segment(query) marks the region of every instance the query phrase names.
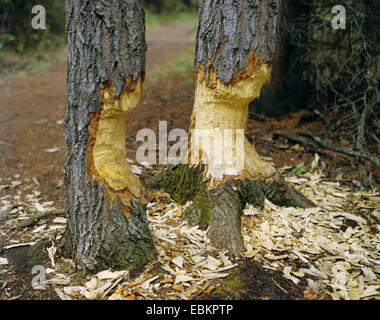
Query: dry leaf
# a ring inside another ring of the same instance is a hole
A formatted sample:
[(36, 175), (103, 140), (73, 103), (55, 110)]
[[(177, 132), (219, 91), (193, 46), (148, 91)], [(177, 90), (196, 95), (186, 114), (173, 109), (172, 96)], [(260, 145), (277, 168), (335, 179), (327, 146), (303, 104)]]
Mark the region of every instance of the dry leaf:
[(119, 271), (113, 272), (109, 270), (105, 270), (105, 271), (100, 272), (96, 274), (97, 278), (100, 280), (104, 280), (115, 279), (128, 275), (129, 272), (127, 271)]
[(173, 284), (172, 289), (179, 291), (183, 291), (184, 290), (182, 286), (177, 284)]

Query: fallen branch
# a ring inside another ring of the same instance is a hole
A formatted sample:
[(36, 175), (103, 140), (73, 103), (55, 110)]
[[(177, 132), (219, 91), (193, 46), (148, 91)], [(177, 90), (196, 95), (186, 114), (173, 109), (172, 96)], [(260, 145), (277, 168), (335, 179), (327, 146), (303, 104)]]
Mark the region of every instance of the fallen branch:
[(373, 163), (380, 169), (380, 159), (374, 155), (366, 151), (362, 150), (356, 150), (346, 147), (341, 146), (337, 144), (331, 143), (323, 140), (318, 137), (316, 137), (309, 133), (303, 133), (310, 138), (308, 138), (292, 134), (278, 132), (273, 135), (281, 136), (293, 141), (298, 142), (310, 147), (317, 148), (322, 147), (328, 149), (348, 155), (365, 159)]
[(366, 151), (362, 150), (356, 150), (346, 147), (341, 146), (337, 144), (331, 143), (323, 140), (318, 137), (315, 137), (310, 134), (308, 134), (316, 143), (325, 148), (330, 149), (334, 151), (343, 153), (348, 155), (353, 156), (359, 157), (367, 160), (371, 162), (377, 166), (380, 170), (380, 159), (374, 155)]
[(295, 124), (293, 125), (292, 129), (295, 129), (299, 127), (300, 125), (304, 120), (307, 121), (306, 119), (310, 119), (310, 118), (312, 119), (313, 117), (313, 113), (307, 112), (303, 112), (305, 113), (301, 113), (297, 119)]
[(27, 227), (31, 226), (35, 224), (40, 220), (46, 217), (58, 215), (65, 213), (65, 210), (63, 209), (61, 210), (56, 210), (45, 212), (40, 212), (34, 215), (23, 222), (15, 226), (11, 227), (11, 229), (15, 229)]
[(313, 112), (322, 119), (328, 129), (332, 130), (332, 126), (330, 122), (320, 111), (316, 110)]
[(314, 148), (318, 148), (318, 145), (314, 143), (310, 139), (300, 136), (294, 134), (278, 132), (275, 132), (274, 135), (277, 136), (283, 137), (289, 140), (300, 143), (306, 146), (308, 146)]
[(262, 116), (254, 112), (249, 112), (249, 118), (255, 121), (265, 121), (265, 117)]

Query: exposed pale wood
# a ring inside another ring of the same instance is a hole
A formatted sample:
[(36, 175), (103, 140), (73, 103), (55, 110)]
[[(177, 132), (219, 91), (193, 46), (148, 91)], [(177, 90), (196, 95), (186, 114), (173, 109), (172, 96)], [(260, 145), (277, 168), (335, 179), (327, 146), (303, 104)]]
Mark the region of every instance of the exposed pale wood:
[(203, 170), (200, 166), (192, 168), (185, 165), (179, 165), (171, 168), (148, 182), (150, 189), (162, 189), (171, 195), (173, 199), (183, 205), (192, 200), (192, 204), (182, 215), (192, 224), (197, 224), (205, 229), (209, 228), (208, 235), (212, 245), (222, 250), (229, 250), (230, 255), (241, 256), (244, 251), (241, 235), (240, 222), (242, 211), (247, 203), (263, 208), (265, 198), (280, 206), (292, 206), (308, 208), (316, 205), (291, 186), (287, 184), (282, 176), (278, 174), (270, 178), (242, 179), (231, 177), (213, 188), (209, 188), (207, 181), (202, 179)]
[[(203, 161), (207, 166), (206, 177), (222, 180), (225, 175), (236, 176), (245, 173), (252, 177), (260, 176), (270, 176), (275, 172), (272, 166), (264, 161), (260, 157), (244, 135), (248, 114), (248, 106), (250, 101), (259, 97), (262, 86), (270, 80), (271, 64), (262, 63), (251, 76), (235, 83), (226, 84), (217, 79), (213, 88), (209, 88), (203, 78), (202, 74), (198, 75), (191, 129), (191, 147), (189, 156), (190, 164), (194, 165)], [(227, 144), (227, 134), (231, 134), (231, 159), (225, 156), (229, 152)], [(224, 131), (227, 129), (232, 131)]]
[[(66, 0), (66, 15), (68, 39), (68, 82), (68, 102), (65, 123), (65, 135), (68, 153), (65, 171), (66, 211), (67, 224), (61, 247), (64, 254), (73, 259), (79, 270), (96, 272), (100, 269), (140, 267), (155, 257), (155, 249), (150, 233), (146, 213), (146, 207), (139, 195), (138, 181), (130, 175), (119, 186), (110, 175), (107, 168), (103, 171), (105, 162), (109, 162), (111, 167), (123, 162), (118, 160), (112, 161), (112, 154), (109, 139), (112, 134), (116, 140), (112, 144), (119, 146), (125, 143), (124, 128), (122, 123), (125, 119), (127, 110), (136, 104), (140, 94), (140, 86), (145, 74), (145, 54), (146, 50), (144, 13), (141, 0), (88, 1), (84, 0)], [(116, 154), (123, 156), (123, 148)], [(109, 145), (103, 149), (102, 143)], [(106, 113), (110, 114), (109, 120)]]
[[(263, 161), (244, 135), (248, 114), (248, 106), (251, 101), (259, 97), (262, 87), (269, 82), (276, 50), (281, 4), (281, 0), (243, 1), (224, 0), (216, 1), (201, 0), (200, 4), (196, 46), (195, 67), (198, 73), (195, 96), (195, 100), (190, 131), (191, 135), (190, 152), (188, 156), (192, 169), (203, 165), (204, 169), (203, 175), (205, 179), (201, 191), (196, 192), (193, 199), (195, 203), (187, 216), (209, 226), (208, 234), (213, 245), (221, 249), (228, 249), (231, 255), (242, 255), (244, 249), (241, 237), (240, 222), (241, 213), (245, 204), (244, 195), (248, 186), (245, 182), (245, 178), (261, 181), (275, 174), (275, 170), (270, 164)], [(232, 148), (228, 147), (224, 136), (226, 128), (232, 132)], [(200, 134), (209, 144), (207, 149), (200, 143), (196, 136), (199, 131), (207, 129)], [(266, 190), (266, 186), (259, 184), (256, 191), (264, 196), (264, 190), (269, 192), (271, 186)], [(274, 195), (282, 195), (276, 191), (284, 189), (281, 183), (281, 188), (274, 188)], [(233, 158), (223, 158), (230, 150)], [(170, 184), (175, 183), (175, 179), (165, 186), (172, 190)], [(186, 174), (187, 170), (181, 170)]]

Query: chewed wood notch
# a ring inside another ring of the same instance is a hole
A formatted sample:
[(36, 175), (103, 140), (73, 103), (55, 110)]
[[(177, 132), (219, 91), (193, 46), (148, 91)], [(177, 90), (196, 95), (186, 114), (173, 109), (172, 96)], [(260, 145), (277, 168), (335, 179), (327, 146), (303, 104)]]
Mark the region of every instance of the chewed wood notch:
[(141, 191), (142, 187), (138, 178), (131, 170), (127, 161), (127, 152), (125, 143), (126, 131), (126, 124), (128, 112), (137, 106), (140, 100), (141, 95), (143, 78), (141, 76), (136, 82), (127, 82), (128, 85), (118, 98), (114, 98), (112, 82), (102, 83), (100, 91), (100, 111), (93, 112), (91, 116), (91, 123), (89, 127), (90, 136), (87, 153), (87, 177), (90, 181), (93, 177), (97, 182), (106, 186), (111, 204), (116, 196), (120, 197), (127, 206), (131, 198), (142, 201), (144, 196)]

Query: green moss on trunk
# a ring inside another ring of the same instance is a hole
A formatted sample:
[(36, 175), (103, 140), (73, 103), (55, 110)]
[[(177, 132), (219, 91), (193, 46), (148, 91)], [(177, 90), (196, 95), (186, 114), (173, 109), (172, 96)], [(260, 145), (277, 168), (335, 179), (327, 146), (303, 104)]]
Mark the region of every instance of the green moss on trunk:
[(188, 211), (185, 214), (190, 222), (198, 224), (202, 228), (206, 228), (210, 224), (211, 218), (210, 203), (209, 198), (207, 195), (207, 188), (203, 180), (203, 174), (204, 166), (198, 166), (191, 169), (189, 166), (180, 164), (180, 165), (175, 166), (168, 171), (161, 180), (159, 184), (161, 189), (170, 194), (174, 201), (178, 202), (179, 204), (183, 205), (192, 200), (192, 208)]
[(204, 186), (202, 182), (202, 174), (203, 170), (201, 166), (195, 168), (191, 168), (186, 165), (180, 165), (182, 164), (172, 167), (161, 182), (161, 188), (166, 192), (170, 194), (174, 200), (182, 205), (186, 204), (188, 201), (192, 201), (197, 198), (204, 193)]

